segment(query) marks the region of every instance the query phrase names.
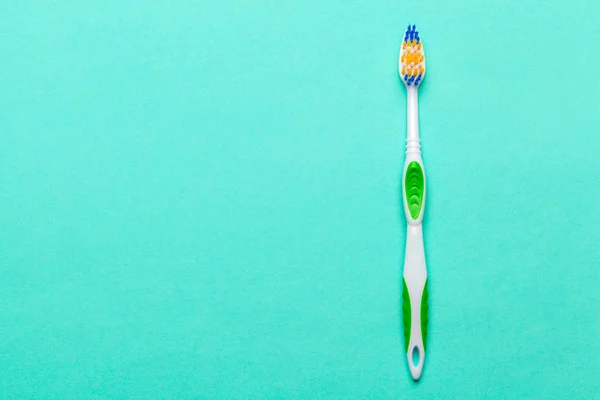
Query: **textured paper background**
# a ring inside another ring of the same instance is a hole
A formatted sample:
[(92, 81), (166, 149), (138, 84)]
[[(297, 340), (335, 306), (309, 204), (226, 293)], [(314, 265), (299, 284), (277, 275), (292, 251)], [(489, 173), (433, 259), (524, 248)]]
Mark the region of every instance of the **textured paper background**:
[[(0, 7), (0, 399), (591, 399), (600, 394), (600, 212), (600, 83), (600, 6), (591, 1), (432, 1), (416, 2), (394, 1), (90, 1), (1, 1)], [(405, 94), (396, 70), (400, 38), (408, 22), (417, 24), (424, 38), (428, 69), (421, 95), (421, 134), (429, 186), (425, 233), (431, 309), (427, 364), (420, 384), (410, 381), (402, 349), (399, 307), (404, 228), (398, 191), (405, 133)]]

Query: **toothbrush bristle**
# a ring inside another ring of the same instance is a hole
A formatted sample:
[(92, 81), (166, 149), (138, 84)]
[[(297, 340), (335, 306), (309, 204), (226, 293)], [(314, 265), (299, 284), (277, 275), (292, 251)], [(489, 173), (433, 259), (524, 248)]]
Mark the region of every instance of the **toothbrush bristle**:
[(425, 71), (425, 58), (422, 43), (418, 32), (416, 29), (416, 25), (408, 25), (404, 35), (403, 42), (401, 48), (399, 64), (400, 76), (406, 85), (419, 85), (423, 78)]

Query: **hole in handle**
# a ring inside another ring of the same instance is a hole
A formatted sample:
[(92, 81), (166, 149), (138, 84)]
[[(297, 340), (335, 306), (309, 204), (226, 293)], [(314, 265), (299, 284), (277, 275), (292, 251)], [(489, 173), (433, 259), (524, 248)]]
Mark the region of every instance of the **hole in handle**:
[(420, 351), (418, 347), (416, 346), (414, 346), (412, 350), (412, 362), (414, 366), (415, 367), (417, 367), (419, 365), (420, 357)]

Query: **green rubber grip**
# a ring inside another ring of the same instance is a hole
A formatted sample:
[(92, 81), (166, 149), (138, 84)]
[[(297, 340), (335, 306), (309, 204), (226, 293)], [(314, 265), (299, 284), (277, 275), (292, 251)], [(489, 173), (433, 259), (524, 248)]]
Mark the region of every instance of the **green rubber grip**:
[[(406, 282), (403, 278), (402, 302), (403, 322), (405, 346), (405, 350), (407, 353), (410, 339), (412, 319), (411, 302)], [(426, 344), (428, 324), (428, 312), (429, 308), (428, 301), (428, 279), (425, 283), (421, 299), (420, 316), (421, 329), (423, 348), (426, 352)]]
[(424, 186), (424, 178), (423, 171), (419, 162), (413, 160), (407, 167), (405, 178), (405, 190), (406, 202), (410, 215), (413, 220), (417, 220), (420, 214), (423, 202)]
[(423, 348), (426, 351), (427, 344), (426, 346), (428, 319), (428, 312), (429, 308), (428, 301), (428, 280), (426, 280), (421, 300), (420, 317)]

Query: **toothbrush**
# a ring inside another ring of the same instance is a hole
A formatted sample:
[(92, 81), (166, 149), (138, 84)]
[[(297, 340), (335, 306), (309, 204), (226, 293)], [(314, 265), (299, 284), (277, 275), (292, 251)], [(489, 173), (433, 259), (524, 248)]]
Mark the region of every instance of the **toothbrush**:
[(404, 35), (399, 58), (399, 74), (406, 87), (407, 95), (407, 129), (406, 156), (402, 178), (402, 195), (407, 224), (406, 246), (403, 277), (402, 304), (405, 346), (409, 370), (413, 379), (418, 380), (421, 375), (425, 358), (428, 315), (428, 302), (427, 275), (424, 250), (422, 222), (426, 195), (426, 185), (424, 167), (421, 155), (418, 125), (418, 89), (425, 72), (425, 58), (422, 43), (415, 25), (409, 25)]

